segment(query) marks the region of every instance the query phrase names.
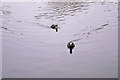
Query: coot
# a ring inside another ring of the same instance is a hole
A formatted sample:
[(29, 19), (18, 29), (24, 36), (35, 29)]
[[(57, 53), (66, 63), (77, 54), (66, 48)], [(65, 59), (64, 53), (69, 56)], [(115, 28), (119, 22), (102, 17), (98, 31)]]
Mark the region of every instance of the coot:
[(70, 50), (70, 54), (72, 54), (72, 50), (75, 46), (75, 44), (71, 41), (69, 42), (68, 42), (67, 46)]
[(56, 29), (56, 32), (58, 32), (58, 25), (52, 24), (51, 27), (52, 29)]

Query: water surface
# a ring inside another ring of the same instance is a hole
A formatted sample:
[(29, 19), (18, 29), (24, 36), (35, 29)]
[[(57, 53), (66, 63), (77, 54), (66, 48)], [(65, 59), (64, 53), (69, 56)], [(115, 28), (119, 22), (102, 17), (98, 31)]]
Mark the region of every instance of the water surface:
[[(118, 77), (118, 61), (117, 63), (118, 57), (118, 49), (117, 45), (118, 43), (117, 39), (118, 34), (117, 30), (118, 26), (118, 20), (117, 3), (98, 3), (76, 2), (47, 2), (35, 3), (37, 2), (25, 3), (20, 2), (18, 3), (3, 3), (2, 14), (3, 24), (1, 28), (2, 32), (3, 64), (3, 77), (6, 78), (63, 78), (114, 78)], [(69, 54), (69, 51), (66, 46), (69, 41), (73, 41), (76, 46), (73, 51), (73, 54)], [(57, 32), (49, 27), (53, 24), (58, 24), (59, 28)]]

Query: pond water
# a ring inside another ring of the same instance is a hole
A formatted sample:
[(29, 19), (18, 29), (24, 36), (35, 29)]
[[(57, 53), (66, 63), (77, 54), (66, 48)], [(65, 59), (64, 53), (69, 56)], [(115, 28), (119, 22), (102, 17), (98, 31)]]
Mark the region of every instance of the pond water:
[[(92, 3), (84, 2), (33, 2), (29, 3), (25, 2), (7, 2), (3, 3), (2, 10), (2, 18), (3, 20), (1, 30), (2, 28), (2, 46), (3, 70), (2, 74), (4, 78), (117, 78), (118, 76), (118, 4), (109, 2), (103, 3), (105, 2), (98, 3), (90, 2)], [(67, 43), (72, 40), (75, 44), (75, 48), (73, 50), (73, 54), (69, 54), (69, 50), (67, 47)], [(58, 27), (58, 32), (49, 27), (53, 24), (57, 24), (59, 28)]]

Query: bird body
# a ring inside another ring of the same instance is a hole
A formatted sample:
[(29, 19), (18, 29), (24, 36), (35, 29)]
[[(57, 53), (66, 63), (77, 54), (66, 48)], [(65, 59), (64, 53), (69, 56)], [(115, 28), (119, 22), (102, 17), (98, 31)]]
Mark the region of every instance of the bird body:
[(68, 42), (67, 46), (70, 50), (70, 54), (72, 54), (72, 50), (75, 46), (75, 44), (71, 41), (69, 42)]
[(58, 32), (58, 25), (56, 25), (52, 24), (51, 27), (52, 29), (56, 29), (56, 32)]

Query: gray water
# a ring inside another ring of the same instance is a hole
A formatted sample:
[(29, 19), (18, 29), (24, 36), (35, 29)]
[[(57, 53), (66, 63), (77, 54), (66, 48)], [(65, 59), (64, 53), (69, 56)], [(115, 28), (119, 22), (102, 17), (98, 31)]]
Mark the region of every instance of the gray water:
[[(118, 76), (118, 19), (118, 3), (98, 3), (76, 2), (40, 2), (42, 3), (33, 2), (29, 3), (21, 2), (16, 3), (12, 2), (7, 2), (3, 3), (2, 10), (2, 18), (3, 20), (1, 30), (2, 28), (2, 47), (3, 69), (2, 74), (4, 78), (117, 78)], [(73, 41), (75, 43), (75, 47), (73, 50), (73, 54), (70, 54), (68, 49), (66, 45), (69, 41)], [(54, 29), (49, 27), (53, 24), (57, 24), (59, 28), (57, 33)]]

